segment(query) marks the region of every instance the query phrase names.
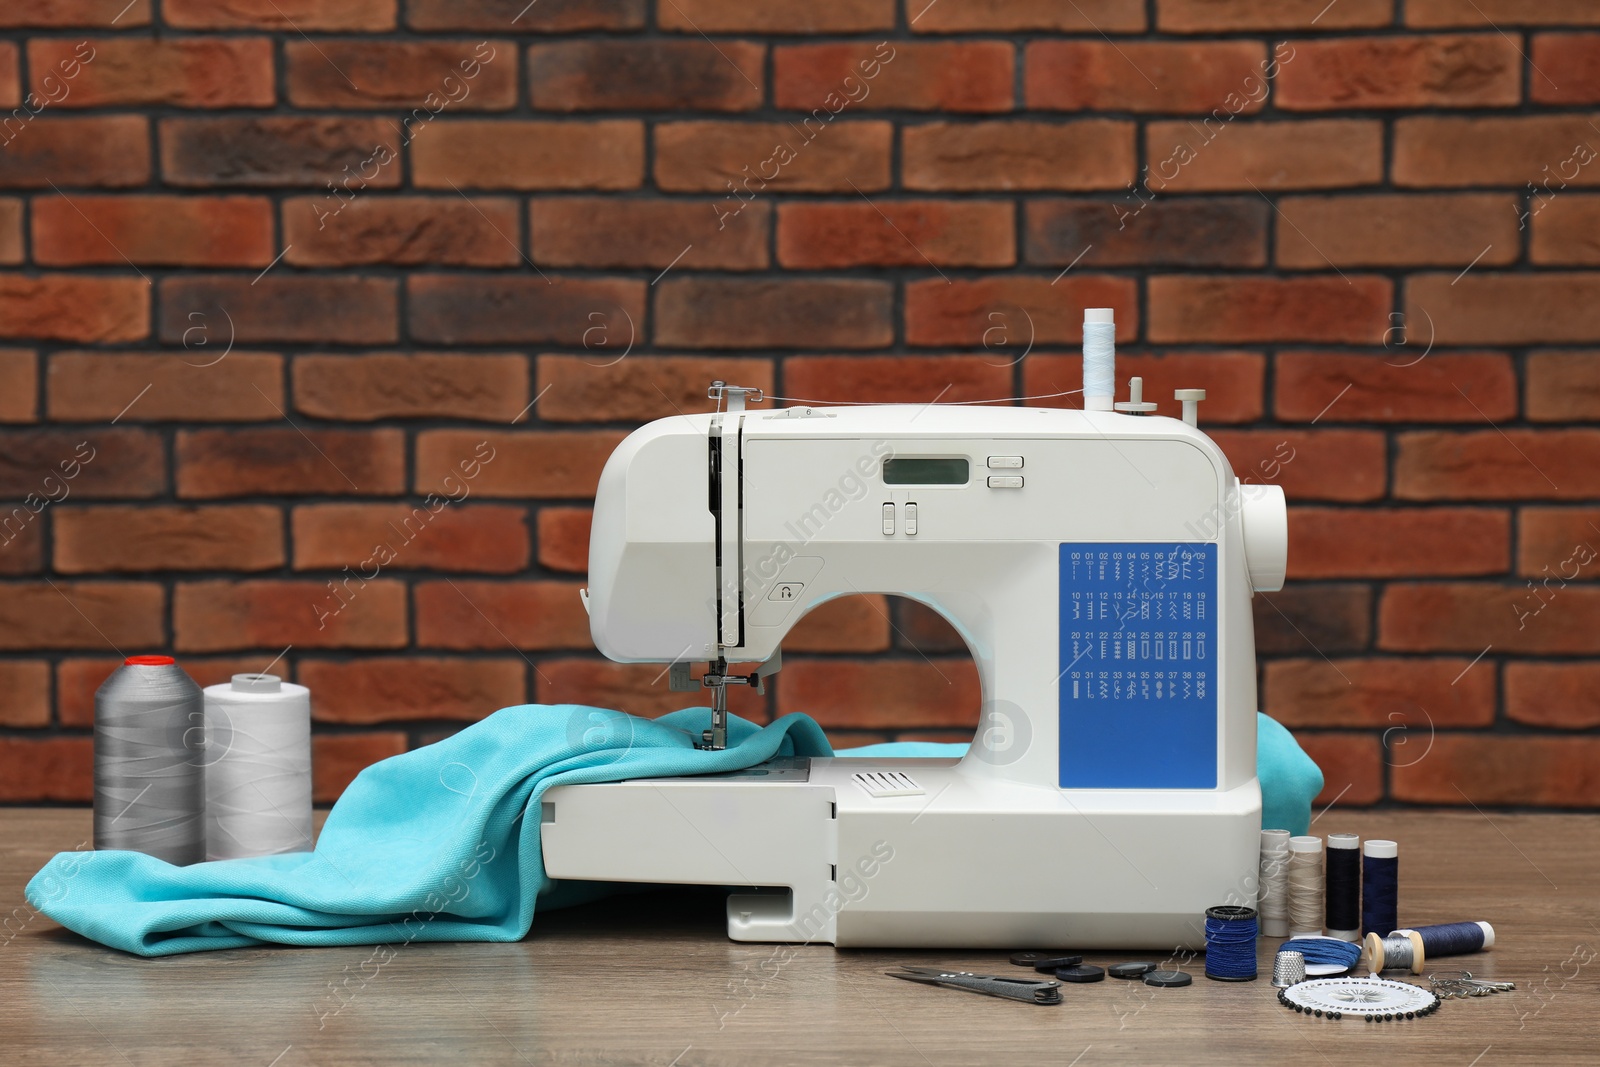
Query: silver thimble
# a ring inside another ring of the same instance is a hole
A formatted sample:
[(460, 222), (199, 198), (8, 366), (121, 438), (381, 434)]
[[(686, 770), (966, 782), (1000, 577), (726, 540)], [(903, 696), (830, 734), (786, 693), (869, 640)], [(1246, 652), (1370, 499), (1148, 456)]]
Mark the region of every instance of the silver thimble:
[(1280, 988), (1287, 988), (1306, 980), (1305, 960), (1303, 954), (1297, 951), (1288, 950), (1278, 952), (1274, 960), (1272, 986)]

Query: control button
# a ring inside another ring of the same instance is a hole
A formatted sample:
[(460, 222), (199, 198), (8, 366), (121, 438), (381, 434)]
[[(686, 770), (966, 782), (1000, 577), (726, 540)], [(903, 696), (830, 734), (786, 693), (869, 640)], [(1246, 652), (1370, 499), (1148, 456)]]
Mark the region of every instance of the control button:
[(905, 518), (906, 522), (905, 529), (906, 534), (910, 536), (915, 536), (918, 531), (918, 505), (915, 503), (907, 503), (905, 506)]
[(889, 536), (894, 535), (896, 527), (896, 520), (895, 505), (892, 503), (886, 503), (882, 505), (882, 512), (883, 520), (882, 527), (884, 535)]
[(779, 601), (795, 601), (803, 590), (803, 583), (788, 582), (776, 584), (768, 595), (768, 599)]
[(1023, 488), (1024, 481), (1022, 476), (1012, 475), (1001, 476), (997, 475), (988, 477), (988, 486), (992, 488)]
[(1023, 456), (989, 456), (988, 461), (988, 467), (992, 469), (1021, 469), (1024, 465)]

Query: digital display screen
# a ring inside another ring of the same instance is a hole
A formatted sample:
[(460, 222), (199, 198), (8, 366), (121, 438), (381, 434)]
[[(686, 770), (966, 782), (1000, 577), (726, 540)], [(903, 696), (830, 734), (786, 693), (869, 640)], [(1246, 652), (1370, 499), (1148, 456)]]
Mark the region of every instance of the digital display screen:
[(885, 460), (883, 464), (884, 481), (891, 485), (965, 485), (969, 478), (969, 461), (963, 458), (893, 458)]

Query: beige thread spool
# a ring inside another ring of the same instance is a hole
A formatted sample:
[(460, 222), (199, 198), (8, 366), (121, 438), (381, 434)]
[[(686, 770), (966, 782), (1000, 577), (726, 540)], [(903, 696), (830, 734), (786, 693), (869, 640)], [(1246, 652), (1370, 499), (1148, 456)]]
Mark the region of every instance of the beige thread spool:
[(1258, 906), (1261, 934), (1267, 937), (1287, 937), (1289, 932), (1287, 881), (1290, 834), (1288, 830), (1266, 829), (1261, 832)]
[(1291, 937), (1320, 936), (1323, 930), (1325, 881), (1323, 840), (1316, 836), (1295, 836), (1289, 841), (1288, 892), (1288, 906)]

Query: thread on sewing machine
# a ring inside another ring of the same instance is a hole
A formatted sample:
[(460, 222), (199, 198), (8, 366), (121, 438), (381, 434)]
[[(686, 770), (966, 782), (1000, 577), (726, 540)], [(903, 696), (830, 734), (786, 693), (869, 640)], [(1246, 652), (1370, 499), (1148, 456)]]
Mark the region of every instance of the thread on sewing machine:
[(1323, 929), (1325, 884), (1323, 842), (1319, 836), (1297, 836), (1291, 838), (1287, 879), (1290, 936), (1320, 935)]
[(1236, 905), (1224, 905), (1208, 908), (1205, 914), (1205, 973), (1208, 978), (1223, 981), (1248, 981), (1257, 978), (1256, 947), (1258, 932), (1258, 914), (1255, 909)]
[(1083, 336), (1083, 388), (1085, 410), (1110, 410), (1115, 391), (1115, 326), (1111, 309), (1086, 309), (1082, 330)]
[(1307, 973), (1329, 973), (1329, 967), (1344, 971), (1356, 965), (1362, 954), (1361, 946), (1330, 937), (1316, 936), (1315, 937), (1293, 938), (1282, 943), (1279, 947), (1279, 952), (1292, 951), (1302, 954)]
[(1362, 924), (1363, 935), (1377, 934), (1381, 937), (1398, 928), (1397, 911), (1398, 883), (1398, 847), (1396, 841), (1376, 839), (1365, 841), (1363, 848)]
[(311, 850), (312, 846), (312, 812), (309, 690), (269, 674), (236, 674), (230, 683), (208, 686), (204, 691), (208, 760), (206, 771), (206, 859), (217, 860)]
[(1326, 925), (1329, 936), (1352, 942), (1360, 940), (1360, 895), (1361, 867), (1358, 835), (1341, 833), (1328, 835), (1326, 855)]
[(1267, 937), (1286, 937), (1289, 933), (1287, 887), (1290, 832), (1282, 829), (1263, 829), (1261, 833), (1258, 903), (1260, 932)]
[(95, 693), (94, 744), (94, 847), (138, 851), (180, 866), (204, 859), (203, 702), (200, 687), (168, 656), (131, 656), (107, 678)]

